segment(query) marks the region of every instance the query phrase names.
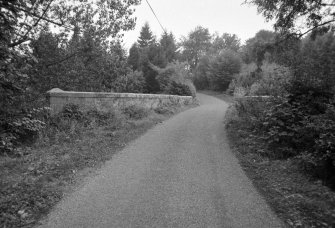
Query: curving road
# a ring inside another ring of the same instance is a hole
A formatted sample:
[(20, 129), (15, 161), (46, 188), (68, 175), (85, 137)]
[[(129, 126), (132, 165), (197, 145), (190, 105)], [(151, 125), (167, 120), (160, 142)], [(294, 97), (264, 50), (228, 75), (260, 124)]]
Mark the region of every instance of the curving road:
[(280, 220), (274, 215), (247, 178), (228, 146), (224, 130), (223, 118), (227, 107), (226, 103), (213, 97), (198, 94), (201, 106), (184, 112), (157, 126), (135, 141), (117, 155), (101, 169), (98, 175), (88, 180), (81, 189), (62, 200), (41, 227), (62, 227), (66, 228), (85, 227), (89, 228), (110, 227), (174, 227), (234, 227), (257, 228), (284, 227)]

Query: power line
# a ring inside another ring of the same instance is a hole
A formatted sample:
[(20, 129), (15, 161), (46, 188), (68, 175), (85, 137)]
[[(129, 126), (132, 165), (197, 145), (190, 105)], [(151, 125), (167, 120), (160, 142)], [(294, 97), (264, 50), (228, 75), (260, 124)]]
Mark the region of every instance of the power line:
[(147, 3), (151, 10), (158, 22), (164, 32), (166, 33), (166, 31), (159, 20), (156, 14), (148, 1), (149, 0), (146, 0)]

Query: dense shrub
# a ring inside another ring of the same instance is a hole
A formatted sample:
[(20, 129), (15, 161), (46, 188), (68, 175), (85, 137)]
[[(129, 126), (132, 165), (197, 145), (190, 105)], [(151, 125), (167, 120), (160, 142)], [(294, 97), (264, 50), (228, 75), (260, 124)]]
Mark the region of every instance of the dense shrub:
[(200, 90), (207, 89), (209, 89), (209, 82), (210, 64), (210, 57), (207, 55), (203, 55), (199, 60), (199, 62), (195, 70), (194, 75), (193, 81), (196, 88)]
[(137, 93), (143, 93), (145, 88), (145, 80), (143, 76), (143, 73), (138, 71), (132, 71), (125, 75), (119, 76), (118, 76), (113, 86), (115, 91), (118, 92)]
[(80, 120), (84, 118), (84, 113), (80, 110), (79, 106), (75, 104), (69, 103), (64, 106), (62, 112), (61, 112), (57, 115), (63, 118), (66, 118)]
[(259, 75), (259, 79), (251, 85), (249, 93), (251, 95), (260, 95), (279, 96), (283, 96), (287, 95), (288, 91), (287, 91), (292, 79), (292, 73), (289, 68), (272, 63), (265, 63), (262, 67), (262, 71), (258, 73)]
[(175, 82), (174, 80), (170, 85), (168, 91), (171, 94), (176, 95), (187, 96), (191, 96), (193, 95), (189, 86), (185, 84)]
[(123, 113), (128, 117), (132, 119), (136, 119), (137, 120), (142, 119), (148, 116), (149, 114), (149, 110), (147, 108), (136, 105), (133, 105), (126, 107), (123, 109)]
[(297, 156), (300, 158), (300, 162), (306, 166), (319, 171), (317, 175), (328, 180), (334, 178), (335, 150), (335, 142), (334, 138), (335, 126), (335, 108), (334, 103), (330, 103), (323, 95), (312, 93), (299, 96), (292, 96), (278, 104), (265, 111), (265, 120), (263, 123), (264, 130), (266, 134), (265, 138), (268, 142), (271, 149), (282, 157)]
[(291, 91), (293, 93), (298, 90), (302, 89), (306, 92), (306, 88), (310, 88), (317, 89), (321, 91), (330, 91), (334, 92), (335, 80), (335, 37), (334, 32), (330, 32), (323, 35), (316, 36), (315, 38), (311, 37), (308, 37), (303, 40), (300, 52), (297, 53), (297, 57), (295, 63), (292, 67), (294, 71), (293, 85)]
[(174, 108), (171, 106), (164, 105), (160, 105), (154, 109), (155, 112), (159, 114), (173, 114), (174, 112)]
[(259, 78), (259, 74), (256, 74), (257, 65), (253, 64), (243, 64), (241, 68), (241, 72), (237, 74), (235, 74), (228, 88), (228, 93), (233, 94), (240, 90), (246, 91), (244, 92), (246, 93), (240, 95), (245, 96), (249, 91), (252, 84), (256, 82)]
[(218, 90), (222, 91), (227, 90), (233, 78), (234, 74), (235, 74), (239, 73), (241, 69), (242, 63), (241, 59), (237, 53), (231, 50), (223, 50), (223, 51), (218, 54), (218, 55), (211, 58), (210, 62), (210, 66), (208, 75), (208, 79), (210, 86), (210, 88), (214, 90)]
[(15, 148), (23, 144), (29, 144), (33, 143), (36, 139), (39, 131), (45, 127), (45, 119), (48, 112), (48, 108), (40, 108), (38, 109), (31, 109), (30, 111), (22, 112), (21, 115), (14, 116), (3, 121), (1, 121), (0, 136), (0, 154), (16, 155)]
[(157, 80), (159, 84), (161, 92), (167, 94), (180, 95), (184, 95), (191, 96), (195, 97), (196, 93), (195, 87), (194, 86), (191, 80), (191, 75), (185, 63), (173, 62), (174, 63), (169, 63), (166, 68), (162, 69), (154, 66), (151, 67), (158, 72)]
[(64, 106), (62, 111), (54, 116), (50, 116), (45, 120), (46, 124), (45, 128), (39, 131), (39, 135), (38, 144), (45, 144), (50, 145), (59, 143), (63, 141), (70, 142), (82, 137), (82, 135), (86, 130), (102, 126), (115, 130), (122, 127), (125, 122), (125, 118), (122, 112), (117, 110), (110, 111), (106, 112), (93, 109), (88, 111), (84, 111), (80, 110), (79, 106), (74, 104), (68, 104)]
[(261, 68), (261, 70), (257, 70), (256, 65), (252, 64), (244, 65), (240, 73), (235, 76), (230, 85), (228, 91), (232, 94), (244, 96), (245, 95), (259, 95), (282, 96), (286, 95), (292, 79), (292, 72), (286, 67), (278, 65), (279, 64), (265, 62)]
[(250, 135), (264, 141), (267, 146), (267, 156), (284, 159), (292, 157), (303, 167), (324, 180), (333, 187), (335, 187), (335, 108), (334, 96), (335, 80), (335, 41), (333, 32), (319, 35), (306, 37), (297, 53), (293, 64), (290, 69), (274, 64), (263, 63), (262, 70), (254, 77), (253, 72), (241, 73), (234, 80), (231, 86), (231, 90), (244, 89), (244, 95), (270, 95), (269, 100), (261, 105), (256, 104), (254, 99), (248, 99), (244, 98), (238, 99), (234, 106), (237, 117), (233, 120), (240, 123), (240, 127), (250, 132)]
[(293, 156), (302, 166), (326, 181), (335, 187), (335, 165), (335, 106), (331, 97), (326, 98), (322, 93), (310, 92), (310, 94), (300, 94), (300, 95), (272, 98), (244, 98), (236, 99), (234, 106), (234, 119), (231, 114), (227, 123), (238, 122), (246, 130), (250, 131), (250, 135), (258, 138), (264, 141), (267, 146), (265, 155), (277, 159), (285, 159)]

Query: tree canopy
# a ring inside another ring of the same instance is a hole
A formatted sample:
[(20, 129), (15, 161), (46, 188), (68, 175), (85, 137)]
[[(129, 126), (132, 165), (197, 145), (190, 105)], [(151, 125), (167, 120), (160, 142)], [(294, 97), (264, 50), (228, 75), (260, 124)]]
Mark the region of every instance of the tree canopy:
[(241, 42), (237, 35), (235, 34), (224, 33), (220, 36), (219, 34), (215, 34), (213, 37), (212, 45), (211, 49), (214, 51), (212, 52), (219, 51), (226, 49), (229, 49), (237, 52), (240, 48)]
[[(34, 107), (42, 107), (44, 100), (45, 92), (51, 88), (60, 87), (64, 89), (95, 91), (110, 91), (113, 82), (117, 75), (126, 74), (127, 69), (125, 53), (118, 40), (122, 37), (122, 32), (133, 28), (136, 20), (132, 16), (134, 11), (132, 6), (139, 4), (141, 0), (75, 0), (71, 1), (61, 0), (43, 0), (39, 1), (33, 0), (0, 0), (0, 146), (0, 151), (11, 151), (23, 135), (36, 133), (44, 124), (30, 110)], [(50, 31), (51, 26), (56, 26), (57, 33)]]
[[(274, 20), (275, 22), (274, 26), (277, 31), (282, 32), (288, 32), (295, 35), (302, 36), (315, 29), (319, 27), (326, 26), (335, 23), (335, 4), (333, 0), (265, 0), (245, 0), (245, 3), (255, 4), (258, 8), (258, 11), (268, 20)], [(300, 27), (301, 23), (305, 26), (305, 30), (301, 30)]]
[(181, 44), (183, 48), (182, 53), (183, 58), (190, 64), (191, 69), (195, 69), (198, 64), (200, 58), (203, 54), (209, 50), (211, 43), (211, 36), (208, 29), (200, 26), (198, 26), (192, 31), (188, 34), (188, 36), (183, 38)]
[(34, 38), (48, 24), (54, 25), (64, 32), (68, 32), (74, 29), (74, 27), (78, 27), (80, 31), (87, 29), (88, 26), (93, 27), (101, 39), (122, 37), (122, 32), (133, 28), (135, 24), (135, 19), (131, 17), (134, 11), (131, 6), (139, 4), (141, 0), (128, 0), (124, 1), (120, 0), (111, 1), (105, 0), (76, 0), (72, 1), (60, 0), (49, 0), (41, 1), (29, 0), (25, 1), (15, 0), (11, 1), (5, 0), (0, 1), (1, 14), (0, 27), (2, 32), (1, 39), (6, 39), (10, 47), (14, 47)]
[(137, 42), (141, 48), (148, 47), (153, 44), (155, 43), (155, 38), (151, 30), (148, 22), (147, 21), (141, 29), (140, 34), (140, 35), (137, 41)]

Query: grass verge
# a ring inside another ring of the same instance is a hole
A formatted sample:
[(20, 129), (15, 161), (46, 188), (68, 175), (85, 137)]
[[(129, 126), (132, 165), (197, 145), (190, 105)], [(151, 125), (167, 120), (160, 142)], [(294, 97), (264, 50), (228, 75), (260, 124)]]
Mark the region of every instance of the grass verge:
[[(85, 120), (85, 125), (79, 122), (61, 118), (55, 123), (50, 123), (50, 128), (56, 123), (58, 128), (46, 130), (40, 140), (30, 147), (20, 149), (20, 156), (12, 157), (0, 157), (0, 227), (33, 227), (43, 216), (47, 215), (51, 208), (66, 194), (74, 190), (86, 176), (91, 175), (108, 160), (112, 159), (113, 155), (120, 151), (130, 142), (143, 134), (155, 125), (167, 119), (173, 115), (194, 106), (190, 105), (185, 107), (161, 107), (154, 111), (143, 110), (138, 107), (131, 107), (112, 115), (101, 115), (95, 112), (94, 116), (100, 115), (99, 118)], [(65, 130), (59, 131), (61, 125)]]
[[(275, 159), (271, 159), (262, 155), (267, 147), (265, 142), (253, 136), (252, 130), (246, 122), (240, 121), (235, 116), (233, 121), (229, 122), (226, 127), (230, 146), (237, 157), (246, 174), (252, 181), (254, 185), (266, 200), (278, 217), (286, 223), (288, 227), (335, 227), (335, 193), (329, 188), (323, 185), (322, 181), (318, 180), (307, 174), (299, 167), (294, 159), (281, 160)], [(216, 97), (227, 101), (226, 95), (213, 93), (208, 94)]]

